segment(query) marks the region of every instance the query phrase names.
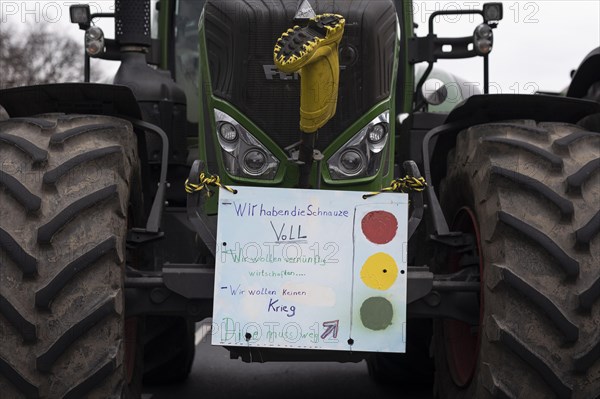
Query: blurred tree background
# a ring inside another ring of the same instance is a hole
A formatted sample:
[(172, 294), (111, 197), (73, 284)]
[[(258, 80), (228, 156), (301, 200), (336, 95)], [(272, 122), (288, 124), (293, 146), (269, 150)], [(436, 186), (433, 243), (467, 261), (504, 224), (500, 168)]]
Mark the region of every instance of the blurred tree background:
[[(48, 27), (41, 24), (32, 29), (24, 31), (15, 29), (9, 22), (1, 22), (0, 27), (0, 89), (28, 85), (83, 81), (83, 68), (84, 58), (83, 45), (72, 38), (55, 31), (51, 31)], [(102, 79), (101, 72), (92, 68), (92, 82)]]

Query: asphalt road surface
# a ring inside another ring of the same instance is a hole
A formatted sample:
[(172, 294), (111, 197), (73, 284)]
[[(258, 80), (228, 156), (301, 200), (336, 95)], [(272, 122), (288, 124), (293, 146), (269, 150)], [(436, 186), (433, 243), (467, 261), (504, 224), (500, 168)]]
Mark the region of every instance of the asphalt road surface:
[(187, 381), (179, 385), (163, 387), (144, 387), (142, 399), (205, 399), (242, 398), (329, 399), (333, 398), (356, 399), (431, 399), (432, 387), (409, 388), (396, 386), (382, 386), (371, 380), (368, 374), (366, 363), (336, 363), (332, 362), (306, 363), (277, 362), (263, 363), (245, 363), (240, 360), (230, 360), (228, 350), (210, 344), (210, 329), (198, 322), (196, 336), (197, 350), (191, 374)]

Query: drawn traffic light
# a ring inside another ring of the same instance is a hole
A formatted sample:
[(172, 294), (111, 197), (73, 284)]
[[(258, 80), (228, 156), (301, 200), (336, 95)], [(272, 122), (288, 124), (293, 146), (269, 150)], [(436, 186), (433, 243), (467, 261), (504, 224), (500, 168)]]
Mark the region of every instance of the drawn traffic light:
[[(362, 340), (368, 340), (374, 350), (400, 352), (404, 351), (403, 332), (403, 324), (406, 319), (406, 271), (405, 258), (402, 253), (406, 229), (402, 215), (401, 204), (385, 203), (355, 207), (353, 281), (353, 300), (351, 336), (347, 343), (352, 346)], [(366, 343), (362, 341), (361, 347)]]

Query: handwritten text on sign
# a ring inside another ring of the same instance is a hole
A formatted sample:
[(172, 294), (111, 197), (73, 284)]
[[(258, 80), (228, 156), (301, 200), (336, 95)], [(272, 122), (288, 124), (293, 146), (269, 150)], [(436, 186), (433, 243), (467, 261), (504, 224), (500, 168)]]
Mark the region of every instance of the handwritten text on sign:
[(219, 345), (394, 352), (405, 352), (406, 295), (406, 241), (408, 205), (407, 195), (387, 193), (364, 199), (361, 192), (239, 187), (236, 194), (220, 189), (216, 265), (212, 344)]

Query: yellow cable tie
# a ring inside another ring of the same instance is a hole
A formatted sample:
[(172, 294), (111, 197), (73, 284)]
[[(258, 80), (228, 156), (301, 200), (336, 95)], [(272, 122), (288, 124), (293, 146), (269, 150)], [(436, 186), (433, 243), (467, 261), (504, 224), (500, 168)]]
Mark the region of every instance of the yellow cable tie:
[(416, 178), (416, 177), (407, 175), (403, 178), (394, 179), (390, 184), (390, 186), (383, 188), (379, 191), (370, 193), (363, 195), (363, 198), (366, 199), (384, 192), (396, 192), (407, 193), (408, 191), (423, 192), (427, 186), (427, 183), (423, 177)]
[(185, 189), (188, 194), (198, 192), (204, 189), (207, 189), (207, 195), (208, 197), (212, 196), (212, 191), (208, 190), (208, 186), (214, 186), (221, 187), (225, 189), (230, 192), (235, 194), (237, 191), (228, 186), (225, 185), (220, 182), (220, 177), (217, 175), (212, 175), (206, 176), (203, 171), (199, 176), (199, 183), (190, 183), (188, 178), (185, 183)]

